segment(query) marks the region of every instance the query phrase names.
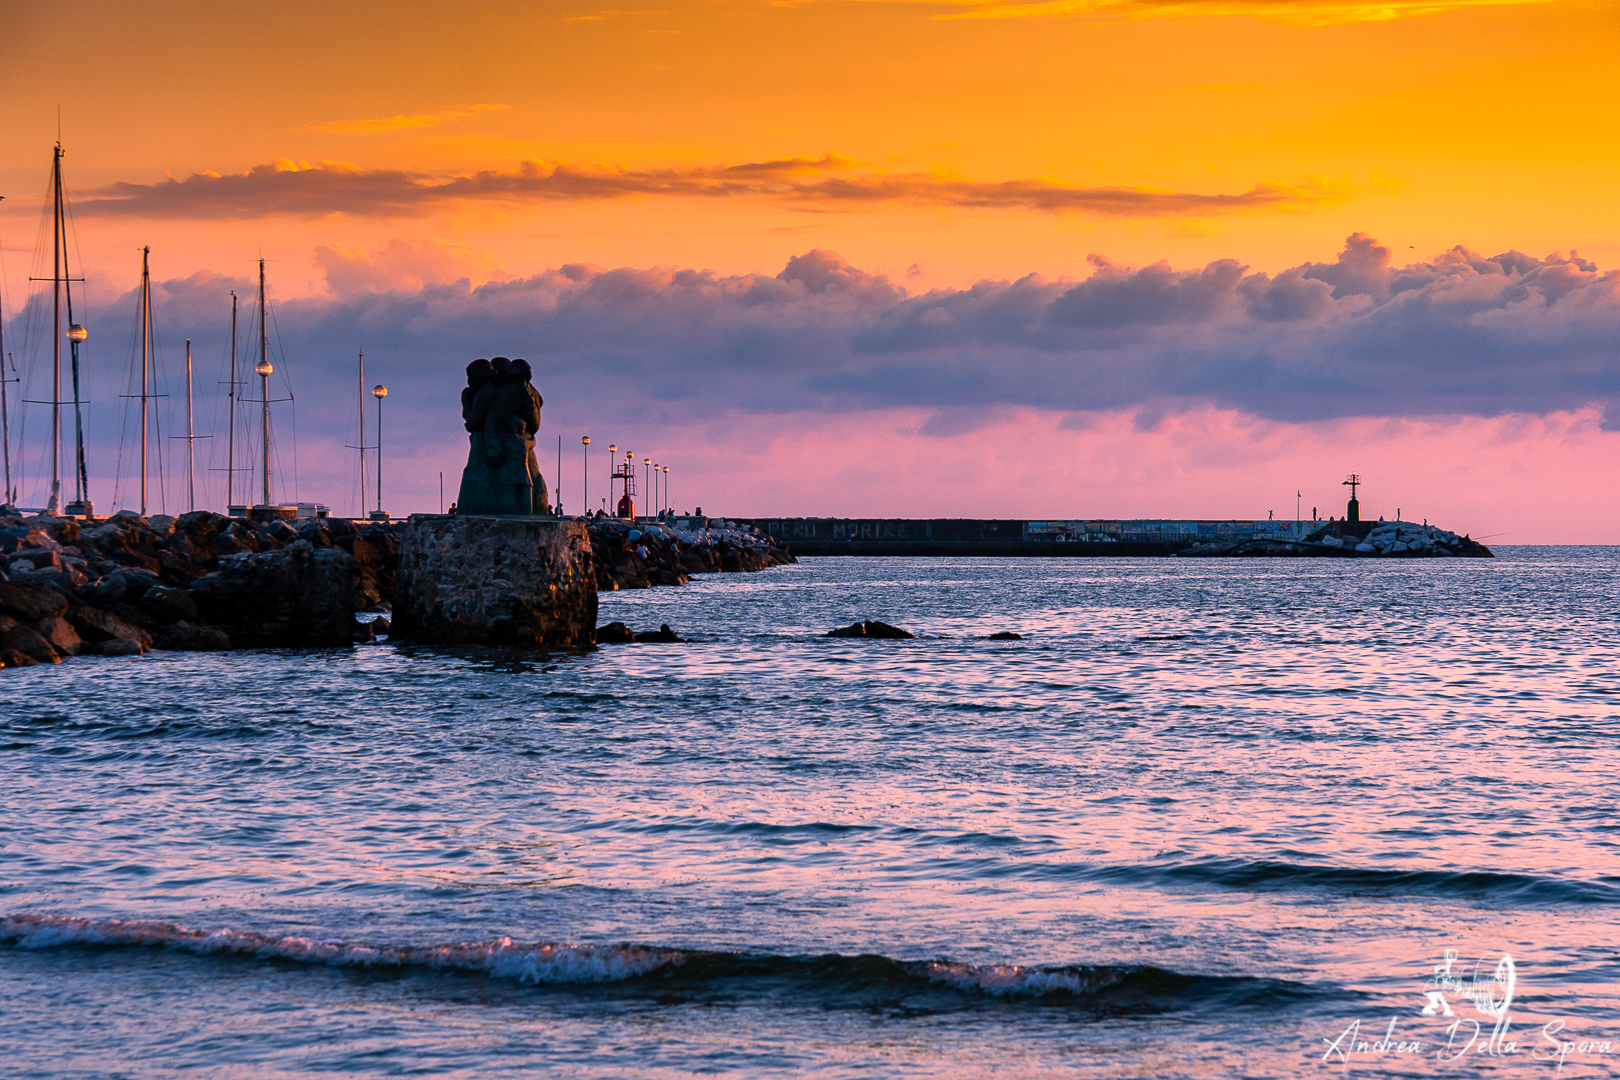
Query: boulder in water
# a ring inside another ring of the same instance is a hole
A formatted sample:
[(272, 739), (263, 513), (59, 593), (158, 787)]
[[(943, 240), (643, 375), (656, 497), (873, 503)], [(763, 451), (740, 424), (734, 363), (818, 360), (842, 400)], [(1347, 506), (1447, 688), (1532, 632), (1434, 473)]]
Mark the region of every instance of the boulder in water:
[(61, 658), (56, 648), (34, 628), (9, 616), (0, 615), (0, 654), (19, 654), (40, 663), (59, 663)]
[(231, 639), (225, 630), (217, 626), (199, 625), (186, 621), (179, 621), (163, 630), (156, 639), (155, 648), (179, 651), (226, 651), (232, 648)]
[(900, 639), (913, 639), (914, 635), (904, 630), (876, 620), (867, 620), (855, 623), (847, 627), (842, 627), (828, 632), (826, 636), (837, 638)]
[(666, 624), (662, 624), (658, 631), (649, 631), (636, 634), (634, 639), (638, 643), (680, 643), (684, 641)]
[(615, 621), (597, 628), (595, 632), (595, 644), (611, 644), (634, 643), (636, 639), (634, 632), (624, 623)]

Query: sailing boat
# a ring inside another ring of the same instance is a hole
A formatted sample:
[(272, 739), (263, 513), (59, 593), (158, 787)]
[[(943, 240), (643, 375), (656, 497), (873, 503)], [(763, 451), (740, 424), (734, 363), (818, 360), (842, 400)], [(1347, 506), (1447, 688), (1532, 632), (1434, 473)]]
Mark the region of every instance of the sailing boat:
[[(93, 516), (93, 505), (89, 498), (87, 468), (84, 447), (79, 347), (87, 338), (87, 330), (73, 318), (71, 283), (84, 281), (70, 275), (68, 267), (65, 201), (62, 173), (62, 160), (65, 155), (60, 142), (54, 146), (51, 183), (53, 195), (52, 245), (53, 251), (53, 277), (29, 280), (53, 282), (52, 328), (53, 350), (52, 399), (45, 403), (52, 406), (51, 440), (51, 486), (47, 512), (61, 514), (62, 406), (71, 403), (74, 408), (74, 466), (75, 498), (64, 508), (67, 516)], [(73, 398), (69, 402), (62, 399), (62, 341), (69, 341)], [(67, 328), (64, 333), (64, 306)]]
[(155, 331), (152, 318), (152, 301), (149, 266), (150, 247), (143, 247), (141, 281), (139, 299), (140, 331), (140, 394), (126, 396), (139, 399), (141, 408), (140, 429), (140, 461), (139, 512), (144, 517), (148, 512), (148, 454), (150, 443), (149, 424), (154, 419), (152, 401), (160, 395), (151, 392), (155, 388)]
[(308, 516), (326, 517), (325, 508), (310, 504), (280, 505), (271, 503), (271, 403), (275, 400), (291, 400), (291, 397), (273, 400), (269, 396), (269, 378), (275, 368), (268, 357), (268, 340), (265, 261), (262, 257), (259, 261), (258, 318), (260, 360), (253, 370), (261, 379), (261, 396), (258, 400), (262, 407), (260, 431), (262, 502), (252, 505), (228, 505), (228, 511), (231, 516), (250, 516), (256, 520), (295, 519), (303, 514), (308, 507)]

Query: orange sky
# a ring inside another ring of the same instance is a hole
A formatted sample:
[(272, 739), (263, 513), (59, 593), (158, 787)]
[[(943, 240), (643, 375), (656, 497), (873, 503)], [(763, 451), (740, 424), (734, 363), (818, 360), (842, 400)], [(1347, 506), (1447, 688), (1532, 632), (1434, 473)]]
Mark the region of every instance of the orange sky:
[[(1480, 252), (1579, 252), (1606, 270), (1620, 263), (1620, 89), (1608, 73), (1620, 51), (1620, 11), (1613, 3), (1546, 3), (1074, 0), (955, 2), (680, 0), (613, 9), (591, 3), (359, 4), (337, 1), (269, 6), (60, 4), (7, 5), (0, 218), (8, 312), (24, 299), (58, 114), (91, 303), (109, 303), (135, 283), (141, 245), (152, 245), (155, 277), (246, 276), (262, 253), (281, 299), (527, 277), (568, 263), (777, 274), (788, 258), (819, 247), (917, 293), (1016, 277), (1085, 278), (1093, 251), (1125, 266), (1165, 261), (1181, 270), (1228, 258), (1269, 274), (1338, 252), (1354, 231), (1375, 236), (1401, 266), (1461, 244)], [(879, 486), (828, 493), (805, 512), (876, 512)], [(1168, 513), (1133, 501), (1139, 477), (1071, 512)], [(1558, 461), (1546, 436), (1517, 426), (1527, 460)], [(1576, 473), (1612, 438), (1592, 421)], [(988, 479), (983, 512), (1043, 512), (999, 502)], [(756, 496), (715, 477), (716, 495)], [(1443, 444), (1443, 429), (1423, 429), (1422, 446)], [(1493, 448), (1509, 435), (1470, 427)], [(1526, 505), (1539, 497), (1533, 477), (1520, 485)], [(1174, 439), (1152, 449), (1174, 463)]]
[(1480, 250), (1578, 250), (1606, 264), (1620, 256), (1612, 193), (1620, 172), (1620, 88), (1601, 74), (1620, 53), (1620, 20), (1612, 3), (1462, 4), (1438, 13), (1372, 21), (1329, 21), (1380, 15), (1384, 6), (1247, 5), (1276, 14), (1200, 17), (1201, 10), (1243, 10), (1244, 4), (1106, 7), (1102, 12), (984, 19), (950, 17), (987, 9), (924, 3), (681, 1), (619, 11), (583, 4), (389, 5), (285, 4), (266, 10), (202, 4), (13, 6), (4, 79), (6, 246), (29, 247), (59, 106), (74, 188), (245, 170), (281, 159), (457, 177), (537, 159), (585, 167), (711, 167), (836, 153), (883, 174), (935, 173), (983, 182), (1047, 179), (1066, 185), (1233, 195), (1263, 184), (1320, 187), (1321, 203), (1306, 208), (1134, 216), (893, 204), (795, 207), (773, 198), (636, 198), (536, 204), (481, 202), (439, 205), (423, 216), (268, 217), (227, 223), (123, 220), (78, 230), (87, 260), (101, 273), (133, 279), (132, 249), (150, 242), (169, 273), (228, 268), (265, 250), (289, 291), (320, 285), (312, 254), (321, 243), (375, 249), (395, 238), (466, 246), (468, 271), (524, 274), (566, 261), (764, 271), (812, 245), (833, 249), (861, 266), (928, 285), (966, 284), (985, 276), (1078, 274), (1085, 253), (1183, 266), (1231, 256), (1270, 271), (1320, 255), (1356, 229), (1422, 254), (1463, 243)]

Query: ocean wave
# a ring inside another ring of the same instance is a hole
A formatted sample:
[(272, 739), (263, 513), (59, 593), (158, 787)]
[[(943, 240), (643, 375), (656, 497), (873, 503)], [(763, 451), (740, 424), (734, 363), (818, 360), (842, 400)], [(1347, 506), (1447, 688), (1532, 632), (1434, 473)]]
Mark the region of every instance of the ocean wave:
[(1620, 879), (1608, 877), (1592, 879), (1567, 879), (1512, 872), (1380, 869), (1303, 864), (1280, 861), (1229, 858), (1183, 863), (1061, 867), (1049, 863), (1049, 876), (1072, 877), (1093, 881), (1135, 885), (1206, 885), (1257, 892), (1316, 888), (1356, 895), (1420, 895), (1482, 900), (1528, 906), (1548, 904), (1620, 904)]
[(1228, 1007), (1270, 1007), (1338, 992), (1329, 988), (1253, 976), (1185, 974), (1149, 965), (1081, 965), (1059, 966), (981, 965), (943, 961), (904, 961), (876, 955), (786, 955), (678, 949), (631, 944), (599, 945), (547, 942), (519, 943), (508, 937), (433, 945), (384, 945), (227, 929), (203, 930), (155, 920), (93, 919), (60, 915), (24, 913), (0, 917), (0, 944), (31, 950), (58, 948), (145, 948), (337, 967), (462, 972), (530, 985), (621, 988), (667, 994), (714, 992), (745, 996), (751, 986), (767, 996), (774, 989), (802, 1002), (805, 992), (864, 1006), (918, 992), (941, 992), (963, 998), (1078, 1003), (1116, 1012), (1166, 1012), (1214, 1001)]

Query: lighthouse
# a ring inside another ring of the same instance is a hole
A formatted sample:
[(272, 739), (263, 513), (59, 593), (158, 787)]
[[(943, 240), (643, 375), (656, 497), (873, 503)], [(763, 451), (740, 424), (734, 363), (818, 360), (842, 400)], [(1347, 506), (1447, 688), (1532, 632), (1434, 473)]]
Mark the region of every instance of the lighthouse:
[(1353, 522), (1361, 521), (1360, 504), (1356, 494), (1358, 485), (1362, 482), (1358, 474), (1350, 474), (1347, 480), (1343, 482), (1342, 486), (1350, 486), (1352, 490), (1347, 509), (1346, 520)]

